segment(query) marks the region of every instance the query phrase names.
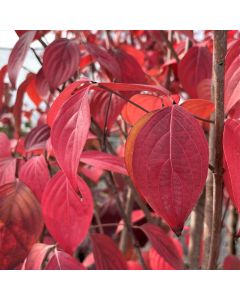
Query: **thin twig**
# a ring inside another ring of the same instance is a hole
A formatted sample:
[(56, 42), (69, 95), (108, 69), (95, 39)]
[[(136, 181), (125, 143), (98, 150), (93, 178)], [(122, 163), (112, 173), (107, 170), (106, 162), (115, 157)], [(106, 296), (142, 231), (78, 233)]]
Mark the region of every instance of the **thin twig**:
[[(132, 195), (132, 190), (128, 187), (127, 191), (126, 200), (125, 212), (128, 219), (130, 226), (132, 226), (131, 221), (131, 214), (133, 206), (134, 201)], [(128, 232), (127, 225), (125, 224), (121, 234), (119, 246), (120, 248), (123, 253), (126, 253), (127, 249), (128, 239), (129, 241), (129, 236)]]
[(112, 189), (113, 190), (116, 197), (116, 203), (120, 214), (125, 223), (130, 236), (131, 236), (132, 243), (135, 250), (138, 256), (139, 260), (141, 264), (144, 269), (147, 269), (147, 267), (141, 252), (139, 243), (138, 242), (136, 238), (132, 227), (128, 220), (127, 216), (122, 205), (120, 197), (117, 189), (115, 183), (113, 176), (111, 172), (108, 172)]
[(110, 93), (110, 95), (109, 99), (106, 113), (105, 118), (104, 125), (103, 140), (103, 147), (106, 152), (107, 145), (106, 147), (107, 128), (108, 130), (107, 126), (108, 118), (111, 104), (112, 98), (112, 93)]
[(41, 58), (40, 58), (35, 49), (31, 47), (31, 49), (37, 59), (41, 66), (43, 65)]

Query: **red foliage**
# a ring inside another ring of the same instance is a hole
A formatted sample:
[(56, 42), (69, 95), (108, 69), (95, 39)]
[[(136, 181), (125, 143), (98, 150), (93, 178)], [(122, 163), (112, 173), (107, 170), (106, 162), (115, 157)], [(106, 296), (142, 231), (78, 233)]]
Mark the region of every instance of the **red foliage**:
[[(207, 139), (215, 108), (211, 99), (213, 32), (209, 30), (202, 33), (203, 41), (197, 41), (192, 30), (159, 31), (149, 30), (117, 30), (55, 31), (49, 34), (56, 38), (49, 44), (43, 36), (51, 30), (16, 30), (19, 37), (9, 56), (7, 64), (0, 67), (0, 269), (46, 270), (84, 270), (88, 269), (109, 270), (176, 270), (188, 268), (191, 242), (192, 221), (189, 232), (183, 231), (183, 238), (175, 237), (180, 235), (206, 183), (208, 169), (215, 169), (209, 163)], [(240, 79), (240, 49), (239, 30), (228, 32), (225, 72), (225, 110), (226, 118), (223, 137), (225, 196), (230, 198), (235, 207), (240, 211), (239, 171), (240, 167), (239, 121), (240, 111), (239, 85)], [(36, 41), (42, 46), (41, 51), (37, 51), (36, 58), (41, 65), (34, 74), (24, 67), (26, 75), (23, 79), (21, 71), (30, 47), (34, 47)], [(228, 255), (220, 261), (220, 269), (239, 269), (239, 260), (237, 256)], [(203, 261), (200, 248), (198, 262), (200, 268)], [(224, 239), (235, 230), (225, 231)], [(223, 219), (222, 226), (228, 228)], [(205, 244), (202, 238), (199, 245)]]

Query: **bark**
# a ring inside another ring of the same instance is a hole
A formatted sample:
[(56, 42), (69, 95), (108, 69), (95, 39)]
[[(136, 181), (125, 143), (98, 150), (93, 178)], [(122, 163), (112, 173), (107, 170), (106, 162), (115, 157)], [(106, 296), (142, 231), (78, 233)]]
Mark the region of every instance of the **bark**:
[(237, 231), (238, 215), (237, 211), (234, 206), (231, 206), (230, 215), (230, 231), (229, 248), (229, 254), (231, 255), (235, 255), (237, 254), (236, 247), (236, 239)]
[[(213, 174), (211, 170), (209, 169), (206, 183), (205, 200), (204, 217), (203, 248), (203, 254), (202, 267), (203, 269), (207, 269), (208, 262), (210, 249), (211, 239), (212, 225), (213, 203)], [(209, 162), (212, 166), (214, 163), (214, 125), (210, 123), (209, 136)]]
[(225, 60), (227, 40), (227, 31), (220, 30), (218, 31), (214, 31), (213, 63), (213, 82), (215, 110), (215, 137), (214, 146), (215, 150), (214, 159), (214, 171), (213, 194), (213, 213), (212, 234), (210, 250), (210, 254), (208, 266), (208, 269), (216, 269), (219, 254), (221, 233), (222, 206), (223, 202), (223, 147), (222, 142), (224, 122), (224, 76)]
[(201, 249), (201, 245), (203, 229), (204, 212), (205, 196), (205, 190), (204, 190), (201, 195), (197, 205), (193, 211), (191, 215), (190, 235), (189, 250), (189, 266), (190, 270), (199, 269), (200, 265)]

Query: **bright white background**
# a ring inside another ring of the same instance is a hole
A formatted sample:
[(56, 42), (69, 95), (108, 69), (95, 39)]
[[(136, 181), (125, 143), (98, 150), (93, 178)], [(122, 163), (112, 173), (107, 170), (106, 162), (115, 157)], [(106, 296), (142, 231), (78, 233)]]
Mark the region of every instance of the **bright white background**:
[[(0, 6), (0, 26), (1, 30), (26, 29), (240, 29), (239, 1), (229, 0), (214, 1), (206, 0), (165, 0), (163, 4), (161, 0), (88, 0), (84, 1), (76, 0), (53, 1), (49, 0), (20, 0), (16, 1), (2, 0)], [(0, 298), (4, 300), (18, 299), (31, 300), (59, 299), (70, 300), (80, 299), (87, 300), (141, 300), (164, 300), (175, 299), (180, 300), (237, 299), (239, 295), (239, 283), (240, 275), (239, 271), (95, 271), (0, 271)], [(15, 35), (5, 41), (6, 33), (0, 31), (0, 46), (12, 47), (13, 42), (17, 39)]]

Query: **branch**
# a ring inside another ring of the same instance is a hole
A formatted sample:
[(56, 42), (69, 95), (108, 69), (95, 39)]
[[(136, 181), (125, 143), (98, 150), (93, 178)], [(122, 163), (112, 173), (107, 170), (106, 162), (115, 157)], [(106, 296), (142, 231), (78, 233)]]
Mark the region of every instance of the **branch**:
[[(133, 105), (146, 113), (149, 113), (150, 111), (141, 106), (134, 102), (129, 99), (120, 93), (117, 92), (102, 85), (100, 84), (102, 83), (97, 83), (97, 86), (109, 92), (118, 96), (127, 102), (131, 103)], [(203, 121), (204, 122), (210, 123), (214, 123), (214, 121), (202, 118), (192, 114), (192, 116), (199, 120)], [(94, 83), (96, 83), (95, 81)]]
[(208, 265), (208, 269), (216, 269), (219, 254), (221, 231), (222, 206), (223, 202), (223, 147), (222, 140), (223, 136), (224, 120), (224, 80), (225, 58), (227, 47), (227, 31), (220, 30), (218, 31), (214, 31), (213, 63), (213, 91), (215, 106), (215, 139), (214, 146), (215, 150), (214, 161), (214, 167), (215, 171), (214, 175), (213, 196), (213, 219), (212, 236), (209, 261)]
[(204, 212), (205, 196), (205, 189), (204, 189), (197, 204), (197, 205), (191, 214), (190, 234), (189, 251), (189, 266), (190, 270), (199, 269), (200, 265), (200, 261), (201, 245), (203, 229)]
[(169, 41), (164, 31), (160, 30), (160, 33), (161, 37), (166, 44), (170, 51), (173, 57), (176, 59), (177, 63), (180, 61), (180, 60), (174, 48), (173, 47), (172, 43)]

